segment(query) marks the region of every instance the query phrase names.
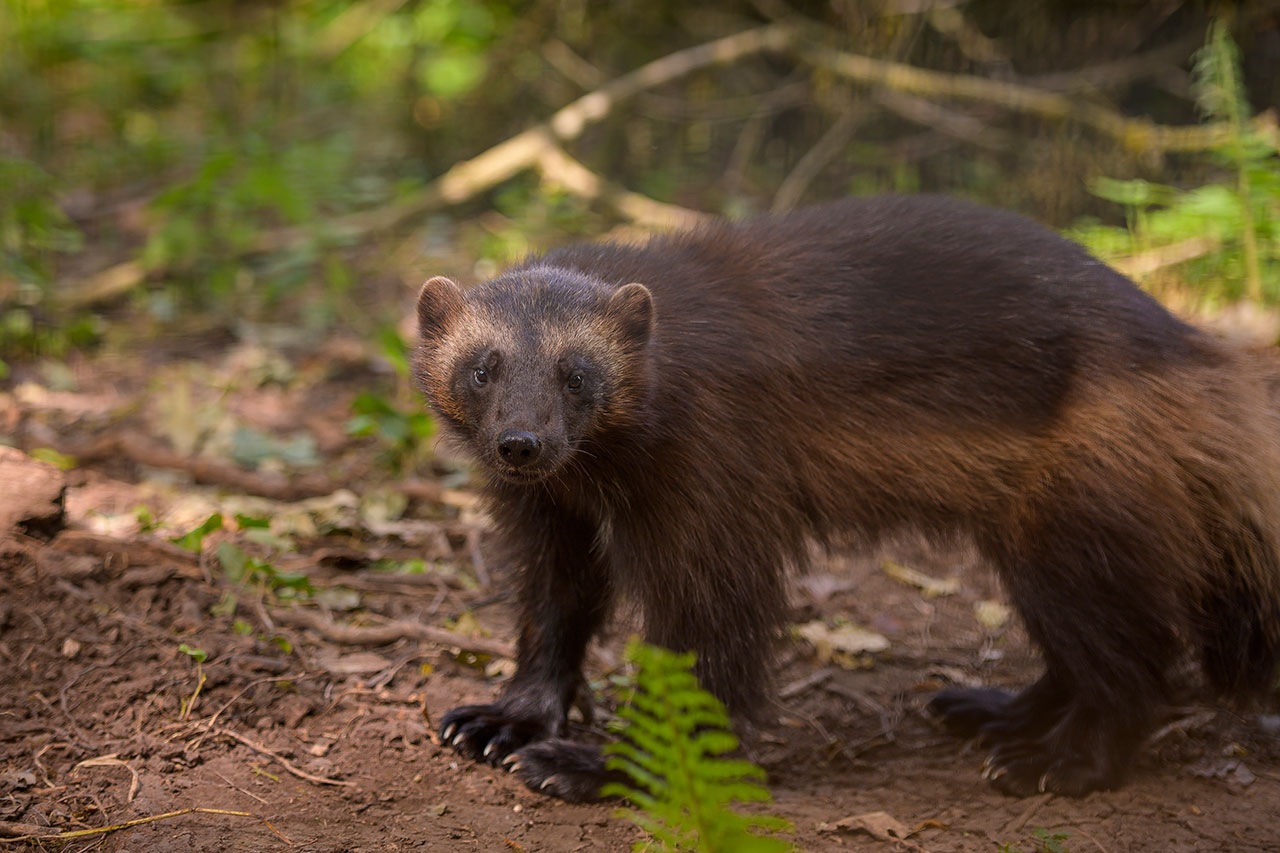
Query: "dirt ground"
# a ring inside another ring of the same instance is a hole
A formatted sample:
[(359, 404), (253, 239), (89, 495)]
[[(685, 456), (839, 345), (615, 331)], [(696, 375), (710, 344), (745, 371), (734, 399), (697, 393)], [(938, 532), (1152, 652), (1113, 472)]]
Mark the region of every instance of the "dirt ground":
[[(0, 837), (10, 849), (137, 851), (625, 850), (642, 836), (609, 805), (568, 805), (530, 792), (504, 773), (462, 760), (435, 740), (435, 721), (457, 703), (485, 700), (509, 670), (510, 614), (484, 555), (484, 522), (460, 474), (444, 460), (420, 462), (418, 476), (373, 474), (376, 447), (332, 428), (346, 421), (355, 391), (371, 381), (360, 366), (307, 375), (303, 358), (293, 379), (229, 384), (215, 379), (245, 372), (243, 351), (205, 358), (208, 371), (177, 393), (174, 385), (136, 379), (118, 365), (78, 364), (66, 391), (20, 370), (0, 399), (0, 432), (12, 445), (79, 450), (80, 464), (68, 471), (65, 526), (0, 538)], [(768, 773), (774, 812), (795, 822), (795, 842), (804, 850), (1038, 851), (1280, 851), (1280, 700), (1262, 709), (1229, 710), (1198, 700), (1194, 685), (1146, 747), (1126, 788), (1075, 800), (1044, 796), (1019, 801), (996, 794), (980, 777), (981, 751), (941, 734), (920, 713), (931, 692), (951, 682), (1020, 685), (1036, 674), (1037, 662), (1016, 622), (1003, 618), (993, 580), (969, 553), (906, 541), (871, 555), (827, 557), (793, 589), (795, 623), (855, 624), (889, 640), (883, 652), (831, 656), (798, 635), (783, 639), (778, 652), (779, 718), (748, 749)], [(314, 435), (318, 458), (300, 478), (229, 467), (209, 439), (183, 457), (181, 411), (203, 412), (217, 402), (202, 435), (218, 435), (222, 418), (283, 435), (303, 424)], [(913, 832), (905, 842), (878, 838), (842, 819), (884, 812)], [(630, 627), (624, 623), (592, 651), (589, 676), (598, 680), (614, 665)], [(216, 510), (227, 520), (192, 553), (169, 542)], [(62, 841), (13, 838), (91, 829), (193, 808), (201, 810)], [(956, 585), (927, 589), (903, 580), (897, 565)], [(237, 576), (230, 544), (253, 563)], [(290, 585), (302, 571), (311, 589)]]

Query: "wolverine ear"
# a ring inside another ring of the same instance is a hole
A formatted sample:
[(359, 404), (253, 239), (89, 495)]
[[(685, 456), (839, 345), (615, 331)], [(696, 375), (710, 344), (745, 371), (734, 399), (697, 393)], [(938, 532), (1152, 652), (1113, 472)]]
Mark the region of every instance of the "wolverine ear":
[(642, 346), (647, 342), (652, 329), (654, 312), (651, 292), (644, 285), (637, 283), (628, 283), (612, 293), (604, 314), (616, 322), (629, 342), (637, 346)]
[(420, 338), (427, 339), (439, 337), (448, 321), (463, 309), (463, 298), (461, 290), (450, 278), (437, 276), (425, 281), (418, 296), (417, 309)]

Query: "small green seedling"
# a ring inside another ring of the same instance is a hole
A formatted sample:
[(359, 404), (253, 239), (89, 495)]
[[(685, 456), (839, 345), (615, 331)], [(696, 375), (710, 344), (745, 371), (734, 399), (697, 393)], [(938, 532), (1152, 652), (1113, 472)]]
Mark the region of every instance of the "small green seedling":
[(196, 554), (201, 552), (204, 538), (209, 534), (222, 528), (224, 519), (220, 513), (213, 513), (199, 526), (183, 535), (169, 540), (179, 547)]
[(194, 708), (207, 678), (203, 670), (203, 664), (208, 656), (206, 651), (192, 647), (185, 643), (178, 646), (178, 651), (191, 657), (195, 662), (197, 674), (197, 684), (192, 694), (188, 697), (183, 698), (180, 707), (180, 721), (186, 721)]

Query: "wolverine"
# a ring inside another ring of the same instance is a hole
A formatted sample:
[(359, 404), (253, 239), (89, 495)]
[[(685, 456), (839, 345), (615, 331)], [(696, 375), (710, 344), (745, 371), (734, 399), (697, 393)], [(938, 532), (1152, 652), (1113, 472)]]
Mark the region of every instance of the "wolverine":
[(950, 688), (933, 697), (928, 710), (959, 736), (980, 736), (989, 752), (985, 776), (1009, 795), (1045, 791), (1074, 796), (1117, 786), (1171, 697), (1170, 672), (1186, 652), (1197, 656), (1210, 686), (1229, 699), (1255, 697), (1273, 688), (1280, 654), (1280, 420), (1272, 404), (1273, 373), (1265, 362), (1174, 317), (1134, 284), (1071, 242), (1018, 215), (935, 196), (853, 199), (738, 224), (721, 222), (635, 244), (576, 245), (534, 257), (465, 292), (443, 276), (425, 282), (418, 301), (417, 377), (446, 432), (476, 456), (504, 560), (513, 567), (520, 612), (516, 671), (493, 703), (455, 708), (442, 719), (441, 738), (467, 756), (512, 768), (528, 785), (574, 801), (594, 797), (606, 772), (598, 750), (564, 737), (586, 647), (621, 598), (638, 605), (649, 642), (696, 652), (700, 681), (744, 721), (761, 720), (769, 707), (769, 655), (784, 622), (786, 574), (804, 568), (813, 545), (865, 544), (902, 529), (970, 540), (995, 570), (1043, 658), (1043, 675), (1025, 689)]

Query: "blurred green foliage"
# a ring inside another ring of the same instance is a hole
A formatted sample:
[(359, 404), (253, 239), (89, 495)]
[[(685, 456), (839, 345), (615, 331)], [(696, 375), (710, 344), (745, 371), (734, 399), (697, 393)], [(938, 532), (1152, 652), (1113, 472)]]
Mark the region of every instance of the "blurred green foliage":
[(1198, 106), (1206, 117), (1224, 122), (1231, 130), (1230, 136), (1208, 156), (1217, 167), (1216, 181), (1188, 190), (1140, 179), (1124, 180), (1100, 177), (1089, 184), (1093, 194), (1123, 207), (1126, 223), (1124, 229), (1084, 221), (1071, 234), (1103, 257), (1137, 255), (1188, 241), (1209, 240), (1210, 249), (1177, 266), (1181, 281), (1196, 288), (1202, 298), (1216, 301), (1246, 297), (1256, 302), (1280, 302), (1280, 154), (1275, 139), (1253, 129), (1246, 123), (1251, 111), (1243, 84), (1239, 51), (1222, 22), (1215, 22), (1193, 65)]
[[(525, 172), (453, 208), (382, 231), (362, 219), (419, 192), (455, 164), (490, 148), (614, 77), (677, 50), (799, 13), (816, 43), (952, 74), (1031, 81), (1131, 55), (1134, 31), (1154, 47), (1206, 33), (1210, 9), (1188, 4), (1156, 30), (1131, 3), (1103, 0), (1081, 9), (1057, 0), (968, 0), (962, 11), (970, 36), (936, 25), (936, 18), (864, 3), (776, 4), (731, 0), (704, 7), (668, 0), (598, 4), (557, 0), (0, 0), (0, 373), (33, 355), (57, 357), (99, 340), (130, 348), (153, 332), (246, 334), (255, 324), (274, 323), (314, 342), (338, 327), (372, 337), (402, 317), (414, 282), (437, 270), (472, 279), (554, 241), (609, 232), (618, 215)], [(1089, 211), (1117, 223), (1119, 213), (1087, 195), (1088, 181), (1105, 174), (1175, 187), (1187, 173), (1248, 199), (1240, 225), (1212, 214), (1224, 237), (1219, 278), (1246, 279), (1249, 294), (1274, 299), (1275, 158), (1242, 131), (1251, 114), (1226, 28), (1218, 28), (1214, 49), (1200, 53), (1198, 80), (1218, 86), (1198, 96), (1207, 117), (1235, 122), (1242, 133), (1211, 162), (1197, 155), (1152, 161), (1111, 141), (966, 104), (942, 104), (938, 126), (886, 108), (880, 94), (783, 57), (765, 55), (694, 73), (624, 103), (574, 141), (570, 153), (614, 183), (663, 201), (737, 217), (769, 208), (769, 198), (841, 116), (854, 115), (856, 129), (807, 184), (806, 201), (866, 192), (936, 190), (978, 197), (1060, 224)], [(1192, 99), (1145, 84), (1141, 74), (1088, 95), (1170, 124), (1196, 121)], [(969, 138), (947, 132), (947, 113), (969, 122)], [(1153, 229), (1164, 205), (1152, 202), (1141, 214)], [(1087, 237), (1101, 251), (1117, 238), (1099, 231)], [(1264, 66), (1253, 89), (1275, 75)]]
[(218, 544), (216, 556), (226, 576), (233, 584), (271, 590), (281, 598), (308, 598), (315, 592), (306, 574), (301, 572), (283, 572), (267, 561), (251, 556), (233, 542), (225, 541)]
[[(244, 318), (279, 316), (324, 328), (338, 312), (308, 311), (304, 300), (287, 301), (319, 282), (319, 292), (346, 291), (357, 276), (347, 248), (326, 235), (323, 223), (350, 211), (386, 202), (424, 183), (470, 150), (463, 138), (423, 157), (417, 114), (431, 122), (447, 120), (488, 75), (491, 45), (516, 21), (510, 4), (441, 0), (414, 2), (166, 2), (151, 0), (0, 0), (0, 114), (5, 118), (0, 146), (0, 351), (58, 352), (96, 337), (92, 323), (67, 324), (82, 302), (74, 288), (59, 287), (59, 257), (93, 247), (87, 272), (129, 257), (140, 259), (154, 293), (140, 304), (156, 321), (169, 321), (184, 308)], [(268, 245), (271, 233), (292, 227), (304, 235), (284, 248)], [(41, 330), (56, 318), (57, 336)]]
[(346, 432), (351, 436), (376, 438), (382, 447), (381, 459), (394, 473), (401, 473), (412, 468), (429, 449), (428, 439), (434, 434), (435, 426), (423, 405), (401, 407), (389, 400), (372, 392), (361, 392), (352, 403), (352, 417), (346, 425)]

